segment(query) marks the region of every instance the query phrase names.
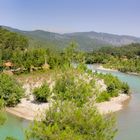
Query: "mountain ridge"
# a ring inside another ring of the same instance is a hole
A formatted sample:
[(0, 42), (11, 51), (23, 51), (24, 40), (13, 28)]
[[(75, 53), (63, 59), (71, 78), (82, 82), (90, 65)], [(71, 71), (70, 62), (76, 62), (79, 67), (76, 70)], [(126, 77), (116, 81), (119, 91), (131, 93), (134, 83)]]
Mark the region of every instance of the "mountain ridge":
[[(91, 51), (94, 49), (102, 47), (111, 46), (119, 47), (123, 45), (127, 45), (133, 43), (140, 43), (140, 37), (138, 37), (127, 35), (120, 35), (107, 33), (91, 31), (87, 32), (82, 32), (64, 33), (63, 34), (59, 33), (51, 32), (43, 30), (38, 30), (40, 29), (30, 31), (26, 31), (10, 27), (1, 25), (1, 27), (2, 27), (11, 31), (19, 33), (28, 37), (32, 42), (39, 42), (45, 45), (46, 44), (52, 44), (52, 46), (61, 49), (65, 48), (71, 41), (77, 42), (80, 49), (83, 50), (87, 51)], [(35, 43), (31, 43), (33, 44)]]

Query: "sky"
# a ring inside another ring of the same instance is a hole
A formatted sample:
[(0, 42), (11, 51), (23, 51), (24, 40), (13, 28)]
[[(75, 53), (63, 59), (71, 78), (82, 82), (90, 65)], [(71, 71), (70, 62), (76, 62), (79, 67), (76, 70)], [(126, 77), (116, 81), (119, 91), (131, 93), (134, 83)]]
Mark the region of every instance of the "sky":
[(23, 30), (31, 30), (40, 29), (55, 32), (61, 33), (74, 32), (95, 31), (100, 32), (110, 33), (122, 35), (131, 35), (140, 37), (140, 0), (0, 0), (0, 25), (11, 26), (9, 27), (17, 28)]

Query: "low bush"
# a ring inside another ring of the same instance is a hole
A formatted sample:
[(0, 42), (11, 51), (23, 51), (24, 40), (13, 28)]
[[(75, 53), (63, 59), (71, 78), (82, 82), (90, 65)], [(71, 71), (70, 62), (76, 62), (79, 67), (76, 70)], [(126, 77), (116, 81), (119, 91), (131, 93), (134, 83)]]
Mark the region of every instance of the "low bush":
[(96, 99), (96, 102), (101, 103), (99, 102), (109, 101), (110, 100), (110, 96), (108, 92), (104, 91), (98, 95)]
[(30, 128), (27, 132), (27, 140), (33, 139), (42, 140), (93, 140), (113, 140), (116, 132), (116, 128), (114, 119), (110, 115), (106, 116), (99, 114), (96, 108), (84, 107), (77, 107), (74, 103), (66, 102), (62, 102), (52, 106), (50, 109), (46, 111), (46, 116), (43, 120), (39, 121), (34, 121), (34, 123), (32, 123)]
[(92, 88), (91, 84), (89, 84), (83, 80), (82, 80), (78, 78), (74, 78), (74, 76), (68, 75), (62, 75), (62, 77), (57, 80), (56, 81), (55, 88), (54, 86), (54, 91), (53, 91), (57, 99), (64, 101), (66, 100), (68, 101), (72, 101), (78, 105), (78, 106), (82, 106), (83, 105), (87, 102), (89, 98), (92, 93)]
[(127, 83), (123, 83), (122, 85), (122, 89), (123, 93), (128, 94), (129, 94), (130, 90), (130, 89)]
[(48, 100), (48, 98), (51, 94), (51, 92), (48, 84), (46, 83), (44, 83), (41, 87), (37, 88), (34, 89), (33, 93), (35, 97), (36, 100), (40, 102), (47, 102)]
[(22, 88), (20, 84), (18, 83), (17, 82), (14, 78), (5, 74), (0, 74), (0, 98), (4, 100), (7, 107), (8, 106), (14, 106), (19, 103), (21, 98), (23, 97), (23, 93), (24, 93)]

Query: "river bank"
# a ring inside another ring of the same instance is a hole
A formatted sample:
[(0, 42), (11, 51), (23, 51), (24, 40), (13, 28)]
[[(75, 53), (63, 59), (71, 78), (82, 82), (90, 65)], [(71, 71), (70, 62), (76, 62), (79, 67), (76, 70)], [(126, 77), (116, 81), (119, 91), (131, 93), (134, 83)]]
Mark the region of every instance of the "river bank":
[(125, 94), (121, 94), (117, 97), (111, 98), (110, 101), (103, 102), (101, 103), (97, 103), (95, 104), (97, 108), (101, 114), (106, 114), (112, 112), (112, 113), (122, 110), (125, 105), (126, 102), (130, 102), (129, 101), (131, 98), (132, 97)]
[[(36, 103), (28, 100), (24, 98), (25, 99), (22, 99), (20, 104), (19, 104), (15, 107), (6, 108), (6, 111), (21, 118), (32, 121), (36, 118), (36, 119), (40, 119), (40, 115), (44, 113), (43, 111), (47, 109), (48, 109), (50, 104), (48, 103)], [(95, 105), (101, 114), (106, 114), (112, 112), (112, 113), (115, 112), (122, 110), (124, 106), (124, 103), (130, 100), (131, 97), (125, 94), (121, 94), (117, 97), (112, 98), (110, 101), (108, 101), (100, 103), (96, 103)]]
[(17, 105), (18, 106), (12, 107), (7, 107), (6, 110), (7, 112), (17, 116), (24, 119), (32, 121), (35, 119), (39, 120), (42, 114), (43, 115), (45, 113), (44, 111), (49, 108), (50, 104), (51, 103), (39, 103), (32, 101), (34, 100), (29, 100), (25, 98), (24, 98), (20, 101), (22, 102)]
[[(103, 70), (107, 71), (118, 72), (119, 71), (120, 72), (122, 71), (116, 70), (118, 69), (105, 68), (101, 65), (100, 65), (96, 68), (99, 70)], [(140, 76), (140, 73), (132, 72), (122, 72), (123, 73), (124, 73), (131, 75)]]
[(114, 72), (119, 70), (114, 69), (106, 68), (105, 68), (101, 65), (100, 65), (96, 68), (99, 70), (103, 70), (110, 71), (114, 71)]
[[(36, 102), (32, 93), (34, 88), (39, 87), (40, 87), (43, 82), (44, 81), (40, 78), (39, 82), (38, 80), (27, 80), (30, 78), (27, 78), (24, 83), (23, 86), (24, 89), (27, 97), (22, 99), (20, 103), (15, 107), (6, 108), (6, 111), (13, 114), (17, 116), (31, 121), (35, 119), (40, 119), (40, 115), (42, 114), (43, 116), (44, 111), (49, 108), (50, 104), (51, 106), (51, 101), (47, 103), (40, 103)], [(121, 110), (123, 107), (124, 102), (126, 102), (129, 98), (130, 100), (130, 96), (129, 96), (125, 94), (121, 94), (117, 97), (112, 98), (110, 101), (100, 103), (96, 103), (97, 108), (101, 114), (102, 113), (105, 114), (111, 112), (115, 112)], [(96, 88), (97, 86), (100, 92), (106, 90), (106, 85), (105, 85), (103, 80), (97, 80), (96, 78)], [(48, 82), (50, 83), (52, 89), (53, 82), (49, 80)], [(97, 68), (99, 68), (100, 69), (105, 69), (101, 66)], [(88, 77), (87, 82), (89, 82), (90, 77)], [(107, 69), (111, 71), (113, 70), (109, 69)]]
[[(110, 73), (117, 77), (124, 82), (128, 82), (129, 85), (131, 89), (132, 95), (132, 99), (130, 96), (129, 99), (124, 101), (122, 104), (122, 110), (117, 112), (115, 116), (116, 116), (117, 123), (118, 133), (115, 139), (116, 140), (130, 140), (134, 139), (134, 138), (138, 140), (140, 138), (139, 135), (140, 125), (139, 125), (140, 107), (140, 88), (139, 84), (140, 82), (140, 78), (139, 76), (135, 76), (122, 73), (118, 72), (109, 72), (109, 74)], [(19, 127), (25, 127), (25, 125), (22, 126), (23, 122), (27, 122), (26, 121), (19, 118), (14, 115), (16, 117), (14, 117), (17, 123), (18, 122), (20, 123), (15, 124), (15, 121), (14, 123), (8, 122), (7, 127), (4, 127), (4, 130), (9, 133), (10, 131), (12, 134), (14, 130), (16, 134), (12, 135), (16, 137), (19, 136), (18, 140), (23, 140), (21, 136), (17, 135), (17, 131), (20, 131), (21, 135), (24, 132), (21, 132), (22, 129), (24, 129)], [(96, 66), (94, 70), (93, 67), (93, 65), (90, 65), (90, 69), (91, 67), (95, 72), (97, 67)], [(5, 136), (5, 133), (2, 132), (0, 135)], [(109, 71), (103, 71), (104, 74), (106, 72), (107, 74), (108, 72)], [(129, 102), (130, 98), (132, 100)], [(17, 126), (16, 128), (13, 126)], [(102, 71), (98, 71), (101, 72), (102, 72)], [(11, 121), (13, 122), (13, 120)]]

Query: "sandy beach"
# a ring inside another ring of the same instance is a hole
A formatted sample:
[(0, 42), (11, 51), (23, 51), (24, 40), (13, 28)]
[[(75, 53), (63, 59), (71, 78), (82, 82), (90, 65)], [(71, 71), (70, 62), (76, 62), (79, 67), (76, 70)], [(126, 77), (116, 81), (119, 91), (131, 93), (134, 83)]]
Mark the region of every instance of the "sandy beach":
[(6, 108), (6, 111), (12, 114), (25, 119), (28, 120), (32, 121), (32, 120), (36, 119), (39, 120), (41, 115), (43, 114), (46, 109), (48, 109), (50, 104), (48, 103), (37, 103), (33, 101), (29, 100), (28, 100), (25, 98), (24, 97), (21, 101), (21, 103), (20, 103), (15, 107), (10, 107)]
[(129, 96), (125, 94), (121, 94), (117, 97), (112, 98), (110, 101), (108, 101), (100, 103), (96, 103), (96, 106), (100, 113), (102, 114), (106, 114), (112, 112), (116, 112), (122, 110), (124, 106), (125, 102), (129, 101), (131, 97), (132, 96)]
[[(28, 101), (28, 100), (24, 98), (24, 100), (23, 98), (20, 104), (19, 104), (15, 107), (6, 108), (6, 111), (10, 113), (12, 113), (12, 114), (25, 119), (28, 120), (32, 121), (35, 119), (33, 118), (39, 119), (41, 118), (36, 118), (40, 115), (43, 114), (43, 110), (47, 109), (48, 107), (49, 109), (49, 103), (44, 103), (38, 104), (31, 101)], [(121, 94), (117, 97), (112, 98), (110, 101), (108, 101), (100, 103), (96, 103), (96, 106), (100, 113), (102, 114), (106, 114), (111, 112), (115, 112), (123, 109), (124, 102), (128, 101), (130, 98), (131, 97), (125, 94)]]
[[(41, 118), (39, 117), (42, 113), (43, 116), (45, 110), (48, 109), (51, 104), (51, 101), (47, 103), (39, 103), (35, 102), (34, 96), (32, 94), (33, 89), (36, 87), (40, 87), (42, 83), (43, 82), (31, 82), (31, 80), (29, 84), (29, 82), (25, 82), (25, 84), (23, 86), (24, 90), (25, 88), (25, 92), (27, 96), (27, 97), (22, 99), (20, 103), (15, 107), (12, 107), (6, 108), (6, 111), (24, 119), (32, 121), (32, 120), (37, 119), (39, 120)], [(121, 94), (117, 97), (113, 98), (109, 101), (100, 103), (96, 103), (97, 109), (98, 109), (100, 113), (104, 113), (115, 112), (121, 110), (123, 108), (124, 102), (131, 98), (129, 96), (125, 94)], [(106, 90), (106, 85), (105, 85), (103, 80), (97, 80), (96, 78), (96, 88), (97, 86), (99, 90), (100, 88), (100, 92)], [(104, 68), (100, 66), (99, 68), (101, 69), (105, 69)], [(51, 84), (50, 84), (52, 88), (52, 86), (55, 83)], [(90, 79), (89, 76), (88, 79)], [(88, 80), (87, 82), (89, 82)]]
[(140, 76), (140, 73), (131, 72), (127, 72), (127, 74), (138, 76)]
[[(114, 71), (115, 72), (119, 71), (120, 70), (115, 69), (105, 68), (101, 65), (100, 65), (96, 68), (99, 70)], [(124, 73), (137, 76), (140, 76), (140, 73), (132, 72), (124, 72)], [(120, 72), (121, 72), (122, 71), (120, 71)]]
[(113, 71), (117, 71), (119, 70), (113, 69), (105, 68), (101, 65), (100, 65), (96, 68), (100, 70)]

